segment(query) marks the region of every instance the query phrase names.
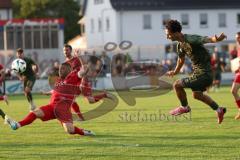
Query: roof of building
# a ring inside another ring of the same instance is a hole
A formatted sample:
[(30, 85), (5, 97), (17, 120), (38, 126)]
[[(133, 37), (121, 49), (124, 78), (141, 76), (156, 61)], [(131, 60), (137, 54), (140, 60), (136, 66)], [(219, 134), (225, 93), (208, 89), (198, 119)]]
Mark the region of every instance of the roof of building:
[(238, 0), (110, 0), (111, 3), (114, 9), (118, 11), (121, 10), (127, 10), (131, 11), (138, 10), (165, 10), (184, 9), (233, 9), (240, 8), (240, 1)]
[(0, 8), (3, 9), (3, 8), (6, 9), (12, 8), (12, 1), (10, 0), (0, 0)]

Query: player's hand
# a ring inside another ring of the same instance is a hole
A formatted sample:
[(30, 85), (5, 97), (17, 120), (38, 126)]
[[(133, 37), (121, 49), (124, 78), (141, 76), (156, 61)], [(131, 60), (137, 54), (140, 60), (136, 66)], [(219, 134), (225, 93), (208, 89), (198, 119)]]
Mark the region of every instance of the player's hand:
[(175, 73), (172, 69), (172, 71), (168, 71), (166, 74), (170, 77), (172, 77), (176, 74)]
[(33, 64), (32, 69), (34, 72), (35, 73), (39, 72), (38, 71), (38, 68), (35, 64), (34, 66)]
[(114, 96), (111, 94), (107, 92), (106, 93), (106, 98), (111, 99), (109, 100), (114, 100)]
[(26, 80), (26, 77), (24, 76), (22, 76), (18, 78), (20, 79), (18, 80), (22, 81)]
[(221, 41), (227, 38), (227, 36), (223, 33), (222, 32), (219, 36), (215, 35), (216, 41), (218, 41), (216, 42)]

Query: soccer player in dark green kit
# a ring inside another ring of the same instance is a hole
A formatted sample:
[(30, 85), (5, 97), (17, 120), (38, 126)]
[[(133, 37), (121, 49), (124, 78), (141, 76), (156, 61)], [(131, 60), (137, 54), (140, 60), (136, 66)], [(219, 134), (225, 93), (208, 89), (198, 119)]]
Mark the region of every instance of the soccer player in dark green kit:
[(174, 70), (168, 71), (167, 74), (171, 77), (178, 74), (183, 65), (185, 60), (185, 56), (189, 57), (192, 63), (193, 69), (193, 74), (189, 77), (178, 80), (173, 84), (173, 86), (176, 92), (177, 96), (182, 105), (170, 111), (170, 115), (181, 115), (179, 114), (187, 113), (191, 111), (191, 109), (188, 104), (186, 93), (184, 88), (191, 88), (193, 92), (193, 96), (194, 98), (203, 102), (208, 105), (214, 110), (216, 111), (219, 125), (223, 121), (224, 115), (226, 112), (226, 108), (221, 107), (207, 95), (203, 93), (212, 83), (213, 79), (210, 62), (210, 55), (208, 51), (204, 46), (205, 43), (215, 43), (223, 40), (227, 37), (223, 33), (219, 36), (216, 35), (212, 37), (205, 37), (197, 35), (183, 34), (182, 31), (182, 27), (180, 23), (176, 20), (169, 20), (166, 25), (165, 31), (168, 39), (172, 41), (178, 41), (177, 47), (177, 51), (178, 57), (177, 64)]
[(19, 80), (23, 81), (24, 87), (24, 93), (27, 98), (28, 101), (30, 105), (30, 110), (33, 111), (36, 107), (33, 101), (32, 95), (31, 92), (32, 89), (36, 80), (36, 74), (38, 71), (38, 67), (36, 63), (30, 58), (26, 57), (24, 57), (24, 52), (22, 48), (18, 48), (20, 49), (17, 49), (17, 53), (16, 54), (17, 58), (23, 59), (26, 63), (26, 70), (22, 73), (18, 74), (18, 76)]

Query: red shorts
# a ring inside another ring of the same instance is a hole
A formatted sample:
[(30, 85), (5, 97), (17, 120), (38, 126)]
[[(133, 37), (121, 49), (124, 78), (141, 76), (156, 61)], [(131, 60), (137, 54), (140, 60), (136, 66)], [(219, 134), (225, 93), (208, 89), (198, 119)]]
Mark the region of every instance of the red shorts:
[(40, 107), (40, 108), (43, 112), (44, 113), (44, 117), (40, 119), (43, 121), (46, 121), (54, 119), (58, 119), (61, 123), (73, 123), (71, 109), (70, 109), (73, 102), (74, 101), (68, 100), (61, 100), (55, 103), (52, 103), (45, 106)]
[(234, 83), (240, 83), (240, 73), (237, 73), (235, 76)]

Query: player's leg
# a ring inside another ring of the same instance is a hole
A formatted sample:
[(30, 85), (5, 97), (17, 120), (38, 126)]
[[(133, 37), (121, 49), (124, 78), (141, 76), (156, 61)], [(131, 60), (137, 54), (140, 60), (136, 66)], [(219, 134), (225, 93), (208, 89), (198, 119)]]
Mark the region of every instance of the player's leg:
[(218, 107), (220, 106), (210, 97), (202, 92), (198, 91), (194, 91), (193, 94), (193, 96), (194, 98), (203, 102), (209, 106), (215, 111), (216, 111), (218, 118), (218, 122), (219, 124), (223, 121), (224, 115), (226, 112), (226, 108), (222, 107)]
[(9, 103), (7, 95), (1, 95), (0, 97), (0, 101), (5, 101), (5, 102), (8, 106)]
[(235, 119), (240, 119), (240, 97), (238, 93), (240, 87), (240, 83), (234, 82), (233, 82), (231, 90), (231, 92), (234, 97), (235, 101), (237, 105), (238, 111), (237, 116), (236, 114)]
[(0, 116), (4, 119), (5, 119), (5, 115), (4, 111), (0, 109)]
[(93, 135), (95, 134), (90, 131), (84, 130), (76, 127), (73, 125), (72, 114), (70, 110), (70, 108), (72, 104), (73, 101), (71, 100), (60, 100), (54, 107), (54, 112), (55, 116), (62, 124), (66, 132), (70, 134), (88, 135)]
[(43, 111), (39, 108), (40, 109), (36, 109), (36, 110), (29, 113), (25, 118), (18, 122), (17, 122), (9, 117), (7, 116), (5, 116), (5, 122), (10, 125), (10, 127), (14, 130), (18, 129), (19, 128), (30, 124), (36, 120), (37, 118), (41, 118), (45, 116), (44, 115)]
[(216, 76), (216, 83), (215, 81), (216, 88), (216, 90), (217, 92), (220, 88), (221, 80), (221, 72), (219, 70)]
[(187, 87), (191, 88), (193, 92), (193, 96), (194, 98), (203, 102), (209, 106), (214, 110), (216, 111), (218, 119), (218, 120), (219, 125), (223, 120), (224, 119), (224, 115), (226, 112), (226, 108), (222, 107), (218, 107), (220, 106), (211, 98), (202, 92), (206, 91), (209, 86), (211, 86), (213, 79), (211, 72), (207, 72), (207, 73), (196, 74), (189, 78), (189, 82), (191, 83), (186, 83), (187, 85)]
[(81, 121), (85, 120), (84, 119), (84, 118), (80, 110), (80, 109), (79, 105), (75, 102), (73, 102), (71, 106), (71, 107), (76, 114), (77, 114)]
[[(5, 95), (5, 88), (4, 90), (5, 85), (1, 86), (3, 87), (3, 91), (2, 93), (2, 89), (0, 85), (0, 101), (5, 101), (5, 102), (8, 106), (9, 103), (7, 95)], [(4, 82), (3, 84), (5, 84)]]
[(31, 91), (35, 82), (34, 78), (33, 80), (28, 80), (28, 78), (25, 82), (24, 80), (24, 93), (27, 98), (28, 101), (30, 105), (30, 109), (32, 112), (35, 108), (36, 110), (36, 107), (33, 101), (33, 99)]
[(74, 123), (68, 122), (66, 123), (62, 123), (63, 126), (65, 131), (69, 134), (75, 134), (87, 136), (94, 136), (95, 134), (91, 131), (82, 129), (77, 127), (72, 124)]
[(170, 114), (174, 115), (178, 115), (192, 111), (191, 110), (189, 106), (188, 107), (188, 102), (186, 93), (184, 89), (184, 86), (182, 80), (177, 80), (173, 85), (174, 88), (178, 98), (181, 104), (182, 105), (170, 111)]
[(10, 118), (5, 116), (5, 122), (9, 124), (12, 129), (15, 130), (19, 128), (30, 124), (36, 120), (38, 118), (42, 120), (42, 121), (46, 121), (50, 120), (55, 119), (54, 111), (53, 106), (52, 104), (48, 104), (50, 105), (43, 106), (31, 112), (22, 120), (18, 122), (15, 121)]

